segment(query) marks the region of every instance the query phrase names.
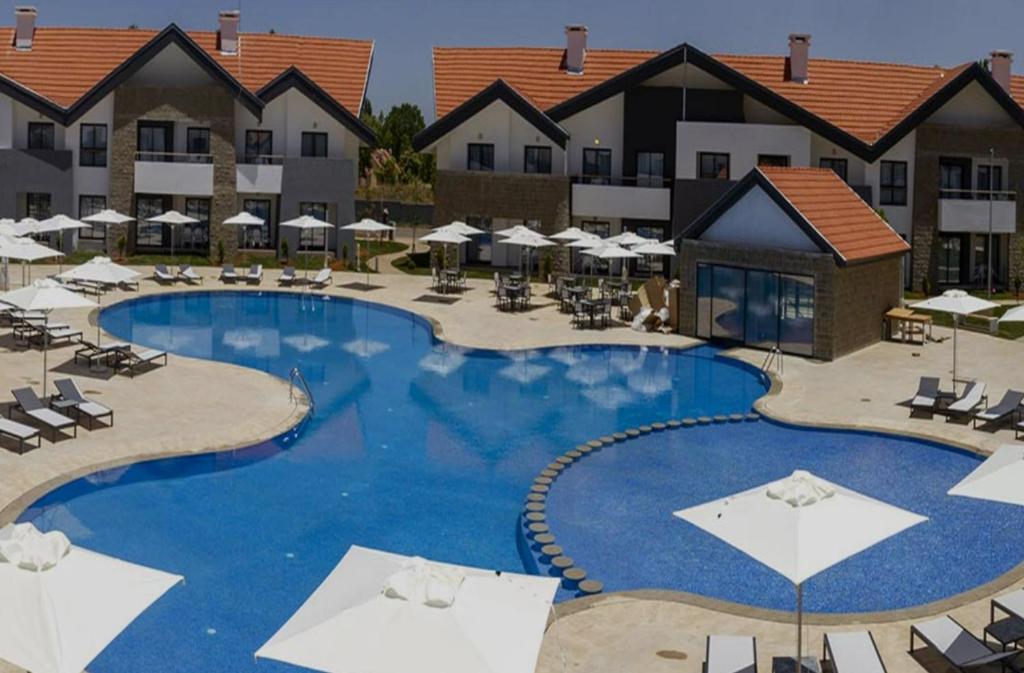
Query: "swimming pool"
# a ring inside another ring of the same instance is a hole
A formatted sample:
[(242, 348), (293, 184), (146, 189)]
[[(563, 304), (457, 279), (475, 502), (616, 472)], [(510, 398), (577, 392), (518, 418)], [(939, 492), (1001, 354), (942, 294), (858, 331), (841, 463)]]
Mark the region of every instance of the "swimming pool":
[[(196, 670), (197, 660), (205, 671), (294, 671), (278, 662), (253, 663), (252, 653), (298, 608), (352, 543), (472, 565), (522, 571), (515, 540), (518, 513), (533, 477), (555, 456), (585, 439), (661, 419), (743, 412), (766, 390), (760, 374), (705, 347), (686, 350), (580, 347), (508, 352), (460, 349), (434, 339), (428, 323), (405, 312), (352, 301), (297, 293), (199, 292), (142, 298), (109, 307), (101, 316), (103, 328), (120, 338), (186, 355), (242, 364), (285, 377), (297, 365), (311, 383), (318, 409), (300, 431), (243, 451), (154, 461), (91, 475), (51, 492), (23, 515), (44, 529), (60, 528), (81, 545), (187, 576), (187, 585), (171, 590), (109, 647), (90, 669), (95, 673)], [(876, 437), (872, 452), (811, 431), (787, 429), (761, 422), (707, 428), (703, 458), (687, 465), (682, 448), (696, 441), (690, 430), (650, 436), (650, 458), (639, 471), (608, 449), (560, 481), (551, 499), (559, 537), (577, 536), (579, 561), (612, 588), (680, 588), (756, 605), (781, 603), (773, 591), (762, 600), (757, 565), (733, 559), (711, 577), (669, 574), (672, 553), (702, 553), (717, 563), (724, 553), (708, 537), (659, 550), (660, 564), (646, 567), (603, 554), (601, 539), (575, 529), (564, 505), (575, 492), (587, 507), (609, 508), (596, 523), (600, 532), (631, 523), (617, 518), (626, 505), (572, 480), (625, 476), (635, 484), (653, 483), (638, 514), (653, 517), (643, 525), (660, 535), (686, 536), (685, 526), (670, 513), (717, 490), (768, 479), (784, 466), (787, 447), (799, 448), (799, 458), (815, 458), (819, 448), (870, 476), (879, 458), (909, 455), (893, 464), (909, 470), (936, 464), (928, 479), (956, 480), (977, 464), (975, 458), (915, 442)], [(978, 516), (999, 515), (985, 503), (957, 499), (948, 507), (956, 525), (930, 529), (949, 536)], [(970, 557), (972, 574), (961, 583), (978, 585), (995, 572), (987, 556)], [(915, 601), (929, 580), (915, 573), (901, 578), (909, 588), (898, 600)], [(842, 590), (824, 610), (854, 610), (858, 597)], [(919, 512), (923, 498), (914, 490), (898, 503)], [(885, 475), (898, 487), (915, 478), (911, 471)], [(919, 538), (926, 551), (949, 540), (934, 536)], [(672, 492), (665, 484), (678, 476), (689, 492)], [(726, 475), (726, 466), (741, 467), (733, 482)], [(938, 579), (947, 596), (959, 589)], [(861, 588), (872, 586), (873, 576), (863, 576)], [(808, 590), (808, 601), (825, 592)]]

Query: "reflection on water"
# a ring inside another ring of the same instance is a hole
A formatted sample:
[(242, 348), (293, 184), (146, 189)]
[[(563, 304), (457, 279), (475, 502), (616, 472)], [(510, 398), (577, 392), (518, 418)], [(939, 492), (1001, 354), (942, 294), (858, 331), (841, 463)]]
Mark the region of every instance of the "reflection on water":
[(282, 343), (302, 353), (308, 353), (329, 346), (331, 342), (314, 334), (291, 335), (281, 339)]

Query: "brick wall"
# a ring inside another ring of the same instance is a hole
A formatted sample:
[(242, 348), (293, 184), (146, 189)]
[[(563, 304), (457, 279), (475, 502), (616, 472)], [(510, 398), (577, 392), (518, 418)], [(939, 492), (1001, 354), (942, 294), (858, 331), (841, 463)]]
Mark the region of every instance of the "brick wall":
[[(137, 122), (141, 120), (184, 122), (199, 126), (208, 126), (211, 130), (211, 151), (214, 169), (210, 221), (210, 255), (215, 254), (218, 239), (223, 240), (226, 253), (229, 257), (236, 253), (238, 236), (234, 225), (222, 225), (223, 221), (237, 212), (236, 178), (234, 132), (234, 99), (222, 86), (168, 87), (147, 87), (123, 85), (114, 93), (114, 117), (111, 135), (110, 198), (108, 206), (122, 213), (134, 216), (134, 166), (137, 143)], [(116, 250), (116, 239), (123, 233), (127, 235), (129, 253), (133, 250), (134, 238), (129, 232), (130, 225), (108, 227), (108, 249)], [(174, 196), (171, 208), (184, 210), (184, 196)], [(176, 127), (175, 134), (184, 133), (184, 128)]]
[(832, 358), (836, 358), (873, 344), (880, 340), (883, 332), (882, 317), (886, 311), (900, 303), (900, 273), (901, 257), (890, 257), (885, 259), (844, 267), (838, 267), (833, 275), (833, 301), (836, 308)]
[[(933, 289), (937, 275), (940, 249), (938, 231), (938, 201), (940, 181), (939, 160), (940, 156), (957, 156), (988, 157), (990, 148), (995, 148), (997, 159), (1009, 159), (1007, 189), (1024, 195), (1024, 134), (1018, 129), (966, 129), (962, 127), (931, 124), (923, 124), (916, 129), (913, 220), (912, 224), (913, 244), (911, 272), (913, 289), (920, 289), (925, 275), (931, 279)], [(1009, 250), (1009, 279), (1024, 271), (1021, 243), (1024, 238), (1024, 211), (1018, 202), (1017, 215), (1017, 233), (1010, 235)]]

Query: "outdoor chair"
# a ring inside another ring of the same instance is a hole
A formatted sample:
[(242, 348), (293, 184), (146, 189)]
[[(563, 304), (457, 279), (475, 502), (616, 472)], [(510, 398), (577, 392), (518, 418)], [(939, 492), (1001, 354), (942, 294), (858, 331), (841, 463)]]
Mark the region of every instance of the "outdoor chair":
[(1000, 401), (996, 404), (974, 414), (973, 421), (975, 429), (979, 420), (997, 426), (1001, 424), (1007, 420), (1019, 415), (1021, 404), (1024, 400), (1024, 392), (1013, 390), (1008, 390)]
[(113, 410), (104, 405), (86, 398), (74, 380), (70, 378), (54, 380), (55, 385), (62, 400), (77, 403), (75, 409), (80, 420), (83, 415), (88, 419), (88, 429), (92, 430), (95, 422), (103, 418), (109, 418), (109, 424), (113, 426), (114, 414)]
[(577, 300), (572, 305), (572, 323), (574, 327), (581, 328), (589, 321), (589, 314), (584, 307), (582, 301)]
[(127, 369), (131, 378), (133, 379), (136, 369), (142, 366), (152, 364), (157, 364), (157, 361), (162, 359), (162, 365), (167, 365), (167, 352), (154, 349), (150, 349), (137, 353), (128, 348), (116, 351), (114, 362), (115, 369)]
[(63, 343), (70, 343), (80, 341), (82, 337), (82, 331), (72, 327), (64, 323), (55, 323), (46, 325), (32, 324), (22, 335), (29, 344), (34, 343), (43, 345), (45, 340), (47, 346)]
[(239, 277), (236, 271), (234, 264), (224, 264), (220, 276), (221, 280), (226, 283), (233, 283), (237, 281)]
[(180, 264), (178, 272), (178, 277), (188, 283), (193, 284), (197, 282), (201, 284), (203, 283), (203, 278), (195, 271), (191, 265), (187, 264)]
[(612, 319), (612, 314), (613, 302), (612, 297), (605, 297), (602, 302), (601, 311), (601, 323), (603, 328), (606, 328), (610, 326)]
[(247, 283), (252, 284), (260, 284), (263, 276), (263, 268), (262, 264), (252, 264), (245, 278)]
[(955, 620), (948, 615), (925, 622), (912, 625), (910, 633), (910, 652), (913, 656), (915, 645), (915, 636), (923, 641), (925, 645), (933, 649), (954, 668), (965, 673), (992, 664), (998, 664), (1016, 671), (1021, 670), (1012, 663), (1024, 650), (1012, 650), (1001, 652), (994, 651)]
[(703, 673), (757, 673), (756, 641), (754, 637), (746, 636), (732, 636), (708, 635), (706, 642), (706, 652), (703, 667)]
[(971, 381), (967, 386), (962, 395), (948, 405), (943, 411), (947, 414), (947, 418), (957, 418), (970, 415), (980, 406), (987, 403), (986, 384), (982, 382), (975, 381)]
[(953, 396), (949, 393), (940, 392), (940, 379), (936, 377), (921, 377), (917, 391), (912, 399), (910, 403), (912, 411), (924, 411), (933, 412), (938, 410), (938, 406), (941, 400)]
[(39, 429), (5, 418), (0, 418), (0, 437), (9, 437), (18, 441), (18, 452), (20, 456), (24, 451), (25, 443), (33, 438), (37, 440), (36, 448), (41, 447), (41, 437)]
[(291, 286), (296, 280), (296, 270), (294, 266), (286, 266), (278, 279), (278, 283), (283, 286)]
[(79, 359), (84, 360), (87, 365), (91, 366), (96, 361), (107, 360), (108, 365), (118, 351), (130, 348), (129, 344), (125, 342), (110, 342), (98, 345), (88, 341), (82, 340), (79, 348), (75, 351), (73, 360), (77, 363)]
[(507, 287), (503, 285), (499, 285), (496, 296), (498, 310), (508, 310), (512, 308), (512, 298), (510, 295)]
[(75, 420), (68, 417), (47, 407), (31, 388), (12, 389), (12, 394), (17, 402), (8, 409), (9, 416), (14, 409), (44, 425), (51, 430), (53, 441), (56, 441), (56, 433), (67, 428), (72, 428), (74, 436), (77, 437), (77, 424)]
[(328, 267), (323, 267), (317, 274), (310, 283), (313, 286), (322, 289), (330, 285), (332, 278), (331, 269)]
[(888, 673), (870, 630), (852, 632), (830, 633), (824, 634), (823, 659), (827, 661), (831, 661), (833, 673)]
[(157, 264), (154, 268), (153, 277), (157, 282), (164, 283), (175, 283), (176, 277), (170, 273), (167, 266), (163, 264)]

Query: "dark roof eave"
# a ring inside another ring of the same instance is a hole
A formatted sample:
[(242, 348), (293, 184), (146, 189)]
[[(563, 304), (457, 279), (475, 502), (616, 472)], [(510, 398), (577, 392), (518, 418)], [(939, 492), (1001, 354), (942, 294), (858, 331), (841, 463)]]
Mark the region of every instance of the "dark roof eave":
[(9, 97), (60, 124), (64, 124), (66, 117), (66, 111), (63, 107), (25, 87), (16, 81), (0, 74), (0, 93)]
[(368, 126), (331, 96), (296, 66), (292, 66), (283, 72), (257, 92), (257, 96), (265, 105), (290, 89), (295, 88), (344, 126), (366, 144), (372, 147), (376, 146), (377, 140), (375, 133)]

